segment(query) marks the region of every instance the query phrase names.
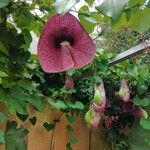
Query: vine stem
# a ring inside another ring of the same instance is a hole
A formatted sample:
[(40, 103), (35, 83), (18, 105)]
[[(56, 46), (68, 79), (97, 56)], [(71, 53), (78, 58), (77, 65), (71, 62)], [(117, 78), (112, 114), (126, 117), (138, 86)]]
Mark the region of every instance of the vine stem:
[(89, 135), (89, 150), (91, 150), (91, 140), (92, 132), (90, 128)]
[[(56, 126), (57, 122), (55, 122), (55, 128), (53, 130), (52, 136), (50, 142), (50, 150), (53, 150), (54, 148), (54, 144), (53, 143), (55, 135)], [(64, 112), (62, 112), (57, 119), (57, 120), (61, 120), (59, 119), (63, 116)]]

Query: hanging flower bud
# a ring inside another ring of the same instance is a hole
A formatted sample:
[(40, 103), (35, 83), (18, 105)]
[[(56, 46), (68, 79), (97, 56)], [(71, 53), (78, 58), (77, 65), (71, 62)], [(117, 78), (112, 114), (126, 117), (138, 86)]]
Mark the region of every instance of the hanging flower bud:
[(77, 19), (72, 15), (68, 13), (64, 15), (59, 14), (55, 15), (51, 18), (48, 21), (45, 25), (44, 29), (40, 37), (38, 44), (38, 55), (41, 66), (43, 70), (44, 71), (48, 73), (56, 73), (65, 71), (74, 68), (79, 68), (84, 66), (92, 62), (93, 59), (95, 54), (95, 46), (92, 40), (84, 29), (83, 27)]
[(85, 116), (85, 120), (89, 128), (94, 129), (92, 130), (96, 130), (98, 127), (100, 121), (100, 117), (101, 118), (99, 113), (95, 112), (93, 109), (93, 107), (90, 107), (89, 111), (87, 112)]
[(105, 119), (105, 125), (107, 129), (111, 127), (113, 122), (113, 121), (112, 117), (109, 117)]
[(100, 85), (95, 87), (95, 92), (93, 105), (93, 109), (97, 112), (103, 113), (106, 107), (106, 100), (107, 102), (106, 97), (104, 86), (104, 85), (102, 82)]
[(95, 90), (94, 98), (94, 102), (98, 105), (100, 105), (102, 102), (102, 96), (100, 91), (99, 88), (96, 87)]
[(68, 90), (70, 90), (74, 88), (74, 81), (72, 77), (67, 76), (65, 82), (65, 88)]
[(148, 118), (148, 115), (146, 111), (140, 107), (138, 106), (134, 106), (133, 110), (133, 114), (135, 118), (140, 119), (143, 117), (146, 119)]
[(130, 93), (129, 88), (127, 84), (126, 80), (122, 80), (121, 83), (121, 90), (120, 88), (119, 92), (115, 92), (115, 94), (117, 97), (125, 102), (128, 102), (130, 99)]

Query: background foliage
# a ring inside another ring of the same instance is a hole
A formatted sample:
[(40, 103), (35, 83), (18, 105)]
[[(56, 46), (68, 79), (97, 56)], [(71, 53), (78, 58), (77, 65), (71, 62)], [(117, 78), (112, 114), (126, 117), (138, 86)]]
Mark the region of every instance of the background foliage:
[[(66, 128), (69, 132), (73, 132), (72, 124), (75, 122), (75, 115), (83, 115), (87, 110), (93, 98), (93, 85), (99, 82), (96, 76), (100, 76), (106, 86), (107, 96), (114, 107), (106, 113), (106, 116), (116, 112), (117, 106), (113, 93), (119, 89), (121, 79), (126, 79), (129, 83), (132, 95), (133, 102), (137, 105), (142, 106), (149, 114), (150, 92), (150, 55), (148, 51), (144, 52), (143, 54), (120, 63), (114, 66), (109, 67), (108, 63), (115, 55), (140, 43), (150, 39), (150, 23), (150, 0), (105, 0), (101, 3), (97, 3), (93, 0), (85, 0), (85, 5), (80, 7), (79, 9), (76, 9), (76, 4), (80, 1), (76, 0), (34, 0), (30, 1), (20, 0), (0, 0), (0, 101), (5, 104), (10, 113), (16, 114), (23, 121), (27, 119), (34, 125), (37, 119), (36, 117), (32, 118), (31, 119), (26, 108), (31, 105), (38, 111), (43, 111), (45, 104), (47, 103), (56, 109), (60, 109), (64, 113), (66, 113), (66, 119), (68, 120), (68, 124)], [(44, 73), (41, 69), (36, 55), (30, 52), (30, 46), (34, 33), (38, 38), (42, 30), (43, 26), (49, 17), (58, 12), (63, 14), (69, 11), (71, 13), (75, 13), (86, 30), (91, 36), (97, 46), (97, 51), (94, 62), (86, 67), (78, 70), (71, 70), (65, 73), (55, 74), (50, 74)], [(113, 130), (106, 132), (110, 134), (112, 138), (115, 137), (114, 146), (116, 150), (129, 149), (134, 150), (143, 145), (144, 150), (148, 150), (150, 141), (148, 137), (150, 128), (150, 119), (142, 119), (140, 122), (141, 126), (137, 127), (133, 125), (133, 131), (131, 135), (131, 141), (125, 137), (119, 137), (117, 132)], [(6, 150), (26, 150), (26, 145), (24, 138), (28, 132), (25, 128), (16, 128), (17, 124), (14, 122), (9, 122), (6, 114), (0, 111), (0, 122), (7, 121), (7, 127), (6, 131), (0, 131), (0, 143), (6, 145)], [(75, 88), (69, 91), (65, 90), (65, 76), (67, 75), (71, 76), (75, 82)], [(60, 118), (56, 120), (50, 124), (46, 122), (43, 125), (47, 131), (54, 129), (57, 122)], [(72, 144), (75, 144), (79, 141), (72, 135), (66, 146), (68, 150), (70, 150)], [(141, 133), (142, 136), (136, 139), (135, 133)], [(142, 140), (142, 145), (138, 146), (138, 142)]]

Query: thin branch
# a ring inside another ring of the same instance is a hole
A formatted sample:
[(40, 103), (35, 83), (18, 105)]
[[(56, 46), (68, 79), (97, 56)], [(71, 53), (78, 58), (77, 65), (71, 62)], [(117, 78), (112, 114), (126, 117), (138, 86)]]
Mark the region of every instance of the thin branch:
[[(57, 122), (55, 122), (55, 127), (54, 127), (52, 136), (50, 142), (50, 150), (53, 150), (54, 146), (53, 142), (54, 140), (56, 127)], [(63, 111), (58, 117), (56, 120), (60, 120), (61, 116), (62, 117), (64, 113)]]

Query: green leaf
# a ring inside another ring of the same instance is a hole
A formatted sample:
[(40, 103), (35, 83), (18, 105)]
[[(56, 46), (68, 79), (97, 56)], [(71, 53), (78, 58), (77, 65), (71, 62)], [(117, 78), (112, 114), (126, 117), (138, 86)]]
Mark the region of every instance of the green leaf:
[(149, 141), (146, 141), (146, 138), (147, 140), (150, 136), (150, 130), (146, 130), (144, 129), (140, 126), (139, 122), (134, 122), (133, 126), (131, 130), (129, 138), (131, 149), (132, 150), (142, 150), (140, 149), (145, 150), (149, 150), (150, 148), (149, 142), (150, 144), (150, 138)]
[(34, 117), (29, 119), (29, 120), (33, 126), (34, 125), (35, 125), (37, 121), (37, 119), (34, 115)]
[(71, 145), (72, 144), (68, 143), (66, 145), (66, 150), (72, 150)]
[(31, 103), (38, 111), (42, 111), (44, 107), (43, 95), (42, 97), (42, 95), (37, 93), (38, 94), (30, 94), (25, 93), (25, 92), (22, 88), (16, 87), (12, 88), (10, 88), (12, 89), (7, 91), (3, 89), (0, 89), (0, 100), (4, 101), (9, 111), (14, 114), (17, 112), (20, 114), (25, 115), (27, 115), (27, 102)]
[(129, 0), (127, 7), (128, 8), (130, 8), (136, 6), (143, 5), (145, 1), (146, 0)]
[(72, 70), (67, 71), (67, 75), (72, 76), (74, 73), (75, 75), (76, 70), (74, 69), (70, 69)]
[(23, 34), (25, 42), (26, 43), (22, 46), (24, 49), (28, 49), (29, 48), (32, 41), (32, 38), (30, 33), (29, 30), (25, 29), (24, 29), (21, 34)]
[(44, 73), (43, 73), (39, 71), (34, 74), (40, 79), (41, 83), (44, 83), (45, 81), (44, 77)]
[(43, 96), (37, 93), (38, 94), (31, 94), (27, 96), (30, 97), (26, 100), (33, 105), (38, 111), (43, 111), (44, 107), (44, 102), (43, 98), (44, 100)]
[(27, 146), (25, 142), (25, 137), (28, 133), (28, 132), (26, 129), (22, 128), (17, 128), (17, 126), (16, 122), (8, 122), (7, 125), (7, 129), (5, 135), (5, 146), (6, 150), (27, 150)]
[(54, 4), (53, 5), (58, 13), (63, 14), (67, 13), (78, 1), (79, 0), (56, 0)]
[(29, 116), (30, 115), (24, 115), (17, 113), (16, 112), (17, 117), (22, 121), (25, 122)]
[(85, 5), (81, 7), (79, 11), (78, 16), (80, 20), (80, 21), (88, 33), (92, 33), (95, 27), (99, 22), (100, 24), (101, 19), (102, 21), (102, 16), (95, 12), (92, 12), (92, 14), (89, 10), (89, 7), (86, 5)]
[(3, 122), (7, 120), (7, 116), (2, 112), (0, 112), (0, 122)]
[(133, 100), (134, 104), (137, 105), (146, 107), (147, 106), (150, 104), (150, 99), (148, 98), (141, 99), (137, 97), (136, 96)]
[(69, 123), (72, 124), (76, 121), (75, 120), (74, 117), (70, 114), (66, 114), (66, 118)]
[(20, 88), (16, 87), (14, 88), (12, 88), (11, 91), (7, 91), (0, 89), (0, 100), (4, 101), (9, 111), (14, 114), (17, 112), (21, 114), (27, 114), (26, 105), (27, 96)]
[(35, 63), (26, 63), (27, 68), (31, 69), (32, 70), (36, 69), (37, 68), (37, 64)]
[[(144, 80), (148, 79), (150, 75), (150, 68), (148, 64), (144, 64), (140, 66), (139, 66), (137, 70), (141, 79)], [(143, 74), (143, 72), (144, 72), (144, 73)]]
[(145, 5), (148, 7), (150, 7), (150, 0), (148, 0), (144, 3), (147, 3)]
[(46, 122), (43, 124), (44, 127), (48, 132), (54, 129), (55, 128), (55, 124), (53, 123), (50, 124)]
[(12, 0), (0, 0), (0, 8), (2, 8), (8, 5), (11, 1)]
[(19, 49), (14, 47), (12, 47), (9, 52), (9, 56), (11, 59), (13, 61), (20, 65), (24, 65), (30, 57), (30, 52), (28, 51), (24, 51), (23, 49)]
[(127, 24), (127, 20), (126, 13), (122, 13), (118, 21), (113, 23), (112, 22), (112, 27), (113, 31), (117, 31), (119, 29), (124, 25)]
[(34, 86), (33, 86), (32, 82), (26, 81), (19, 81), (18, 84), (19, 86), (28, 91), (31, 92), (34, 90)]
[(141, 126), (145, 129), (148, 130), (150, 130), (150, 119), (146, 119), (142, 118), (140, 121)]
[(0, 130), (0, 144), (4, 144), (4, 132)]
[(24, 42), (23, 35), (20, 34), (16, 35), (17, 34), (10, 31), (5, 31), (1, 33), (0, 38), (1, 40), (10, 44), (13, 46), (20, 47)]
[(83, 103), (82, 103), (78, 101), (76, 101), (74, 105), (73, 104), (72, 108), (82, 110), (84, 109), (84, 107)]
[(77, 144), (78, 143), (78, 139), (74, 136), (71, 136), (69, 140), (70, 144)]
[(129, 22), (129, 26), (133, 27), (134, 29), (135, 30), (139, 32), (143, 32), (148, 30), (150, 27), (150, 22), (149, 24), (150, 20), (150, 16), (149, 18), (150, 14), (150, 8), (146, 8), (144, 9), (140, 9), (136, 12), (134, 11), (131, 16), (131, 18)]
[(0, 71), (0, 77), (8, 77), (8, 74), (4, 73), (6, 72)]
[(95, 0), (84, 0), (90, 5), (92, 5)]
[(19, 28), (24, 29), (28, 29), (30, 31), (34, 29), (35, 27), (36, 22), (35, 19), (34, 15), (30, 12), (29, 7), (25, 6), (27, 7), (21, 7), (16, 10), (12, 15), (14, 20), (15, 20), (15, 22)]
[(139, 94), (143, 94), (148, 88), (149, 87), (145, 84), (143, 84), (139, 83), (138, 85), (137, 83), (137, 86)]
[(99, 12), (107, 16), (111, 17), (113, 21), (117, 21), (119, 18), (126, 5), (128, 2), (128, 0), (103, 0), (103, 2), (98, 6), (96, 8)]
[(30, 60), (33, 61), (37, 61), (38, 59), (37, 55), (35, 54), (31, 54)]
[(66, 128), (69, 132), (73, 132), (73, 129), (71, 125), (67, 125)]
[(57, 109), (63, 109), (63, 110), (67, 108), (67, 106), (64, 102), (59, 100), (55, 102), (50, 98), (48, 98), (48, 103), (53, 107)]

